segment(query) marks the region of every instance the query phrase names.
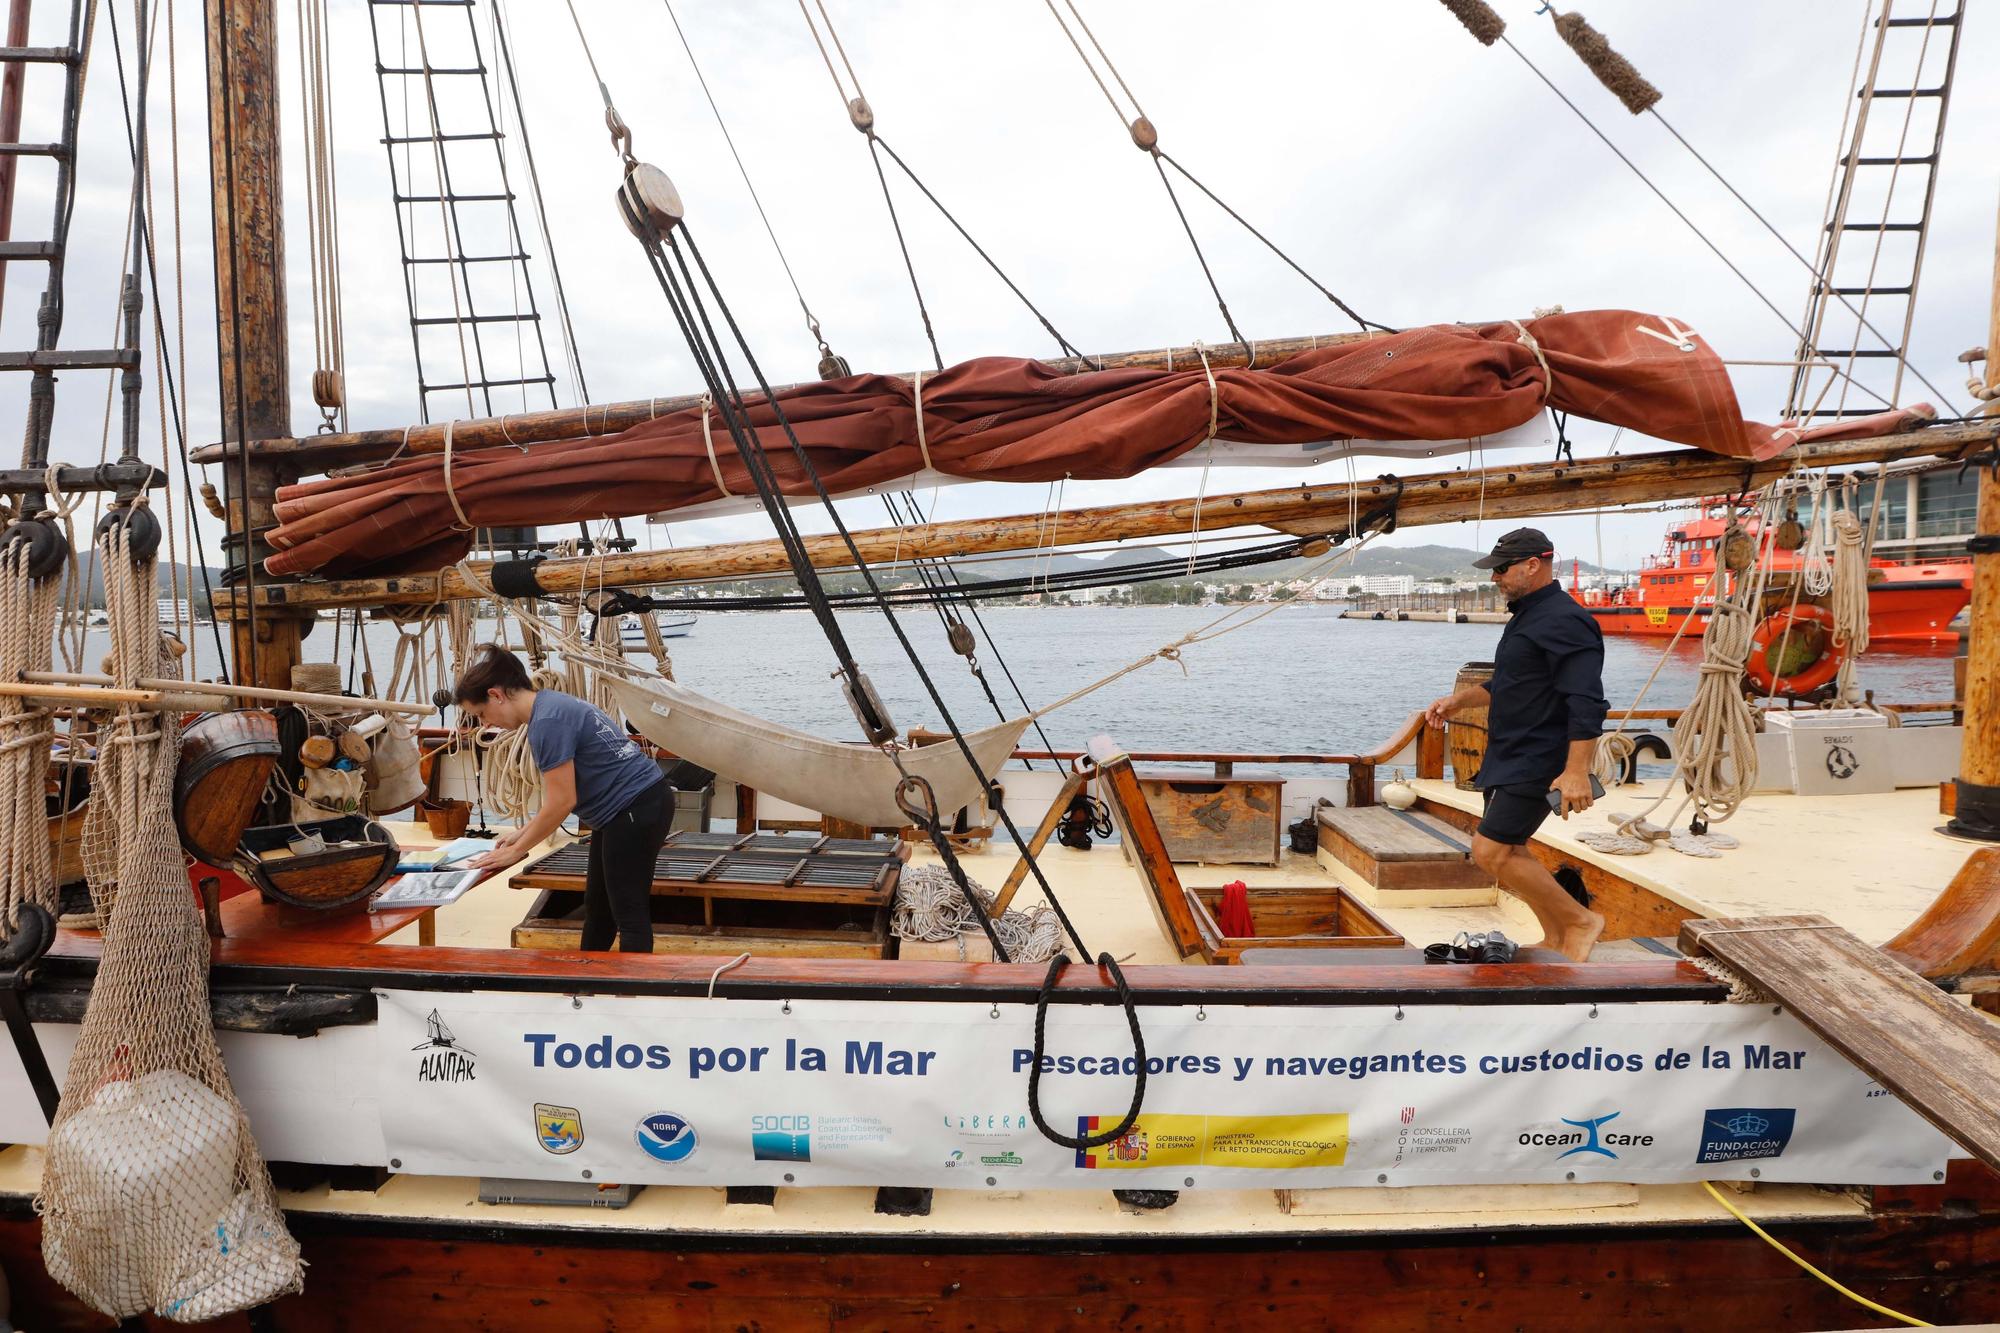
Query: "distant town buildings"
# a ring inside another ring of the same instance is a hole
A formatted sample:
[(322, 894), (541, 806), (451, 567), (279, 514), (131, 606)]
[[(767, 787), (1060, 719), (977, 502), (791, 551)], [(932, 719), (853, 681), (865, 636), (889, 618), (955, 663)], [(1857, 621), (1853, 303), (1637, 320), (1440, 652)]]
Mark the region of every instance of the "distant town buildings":
[(1416, 590), (1416, 579), (1409, 575), (1359, 575), (1353, 577), (1349, 586), (1359, 586), (1363, 594), (1378, 596), (1408, 596)]

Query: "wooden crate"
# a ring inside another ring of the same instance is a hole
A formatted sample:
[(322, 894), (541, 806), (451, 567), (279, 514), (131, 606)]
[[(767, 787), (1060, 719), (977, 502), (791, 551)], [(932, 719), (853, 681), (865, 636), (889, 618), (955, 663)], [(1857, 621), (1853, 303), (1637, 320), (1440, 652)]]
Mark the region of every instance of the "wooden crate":
[(1493, 901), (1494, 880), (1470, 861), (1470, 835), (1429, 813), (1396, 811), (1384, 806), (1321, 807), (1316, 824), (1321, 863), (1333, 860), (1355, 872), (1370, 886), (1386, 891), (1468, 892), (1473, 896), (1456, 900), (1467, 904)]
[(1138, 773), (1138, 783), (1173, 861), (1213, 864), (1276, 865), (1281, 855), (1283, 779), (1272, 775), (1247, 774), (1213, 777), (1184, 773)]

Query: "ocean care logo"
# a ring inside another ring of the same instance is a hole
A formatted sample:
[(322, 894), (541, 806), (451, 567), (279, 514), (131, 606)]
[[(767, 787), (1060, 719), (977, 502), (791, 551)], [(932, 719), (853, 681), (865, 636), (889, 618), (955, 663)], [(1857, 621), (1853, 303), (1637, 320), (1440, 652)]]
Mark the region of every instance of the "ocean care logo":
[(1531, 1127), (1519, 1134), (1518, 1143), (1526, 1147), (1558, 1147), (1564, 1150), (1556, 1154), (1557, 1160), (1579, 1155), (1594, 1155), (1616, 1160), (1620, 1149), (1651, 1147), (1654, 1142), (1654, 1135), (1621, 1130), (1609, 1131), (1603, 1127), (1623, 1113), (1615, 1111), (1600, 1116), (1579, 1119), (1561, 1118), (1559, 1123), (1569, 1128), (1559, 1130), (1552, 1127)]
[(751, 1120), (751, 1139), (754, 1161), (811, 1162), (811, 1115), (803, 1113), (752, 1115)]
[(428, 1038), (411, 1049), (425, 1053), (419, 1063), (417, 1077), (420, 1083), (462, 1082), (471, 1081), (475, 1078), (475, 1053), (459, 1044), (435, 1007), (426, 1018)]
[(1703, 1119), (1700, 1144), (1695, 1162), (1704, 1163), (1779, 1157), (1786, 1148), (1795, 1128), (1796, 1108), (1738, 1107), (1709, 1109)]
[(693, 1154), (698, 1145), (697, 1133), (690, 1122), (670, 1112), (660, 1112), (644, 1117), (635, 1128), (635, 1142), (651, 1159), (670, 1164), (684, 1161)]
[(579, 1112), (573, 1107), (536, 1103), (533, 1107), (537, 1139), (544, 1150), (554, 1155), (565, 1155), (581, 1147), (585, 1140)]

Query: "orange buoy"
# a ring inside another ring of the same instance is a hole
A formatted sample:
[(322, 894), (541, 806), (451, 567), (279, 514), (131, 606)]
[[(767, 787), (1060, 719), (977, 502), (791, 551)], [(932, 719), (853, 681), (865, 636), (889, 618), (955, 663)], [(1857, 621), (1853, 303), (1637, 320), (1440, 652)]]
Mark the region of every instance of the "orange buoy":
[(1834, 615), (1822, 606), (1806, 605), (1779, 610), (1762, 621), (1753, 633), (1749, 656), (1745, 668), (1746, 676), (1760, 693), (1800, 696), (1812, 693), (1835, 678), (1847, 655), (1845, 647), (1834, 640)]

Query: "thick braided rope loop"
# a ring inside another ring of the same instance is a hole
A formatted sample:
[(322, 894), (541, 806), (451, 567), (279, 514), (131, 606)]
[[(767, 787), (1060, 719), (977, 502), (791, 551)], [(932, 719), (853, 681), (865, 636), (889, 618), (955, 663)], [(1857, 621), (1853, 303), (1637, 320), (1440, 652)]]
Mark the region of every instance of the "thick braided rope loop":
[[(201, 1321), (258, 1305), (303, 1286), (298, 1246), (288, 1234), (246, 1116), (232, 1089), (211, 1027), (207, 975), (211, 948), (189, 887), (172, 817), (171, 794), (178, 739), (172, 716), (126, 706), (107, 725), (87, 832), (93, 896), (110, 899), (100, 963), (49, 1139), (40, 1195), (44, 1262), (49, 1273), (92, 1308), (119, 1319), (150, 1309), (171, 1320)], [(122, 685), (160, 670), (154, 562), (131, 563), (119, 528), (99, 546), (113, 641), (114, 674)]]
[(482, 781), (487, 803), (504, 818), (524, 821), (539, 805), (543, 791), (542, 773), (535, 761), (528, 741), (529, 729), (523, 726), (504, 731), (476, 733), (475, 743), (483, 753), (481, 767)]
[(1075, 1150), (1104, 1146), (1124, 1136), (1136, 1123), (1142, 1108), (1148, 1078), (1147, 1061), (1142, 1031), (1130, 990), (1120, 967), (1109, 953), (1099, 953), (1097, 966), (1110, 974), (1118, 1001), (1125, 1010), (1134, 1052), (1134, 1088), (1130, 1107), (1115, 1127), (1093, 1134), (1066, 1135), (1048, 1125), (1040, 1107), (1039, 1086), (1044, 1049), (1048, 1005), (1068, 958), (1060, 953), (1053, 957), (1037, 997), (1032, 1053), (1027, 1093), (1029, 1112), (1038, 1130), (1051, 1142)]
[[(45, 794), (54, 724), (51, 712), (18, 695), (0, 696), (0, 825), (0, 939), (13, 934), (23, 905), (39, 905), (53, 918), (57, 913), (57, 894), (50, 863)], [(23, 672), (51, 670), (60, 581), (55, 575), (36, 580), (28, 575), (29, 546), (18, 542), (0, 554), (0, 604), (14, 609), (0, 619), (0, 680), (20, 680)]]

